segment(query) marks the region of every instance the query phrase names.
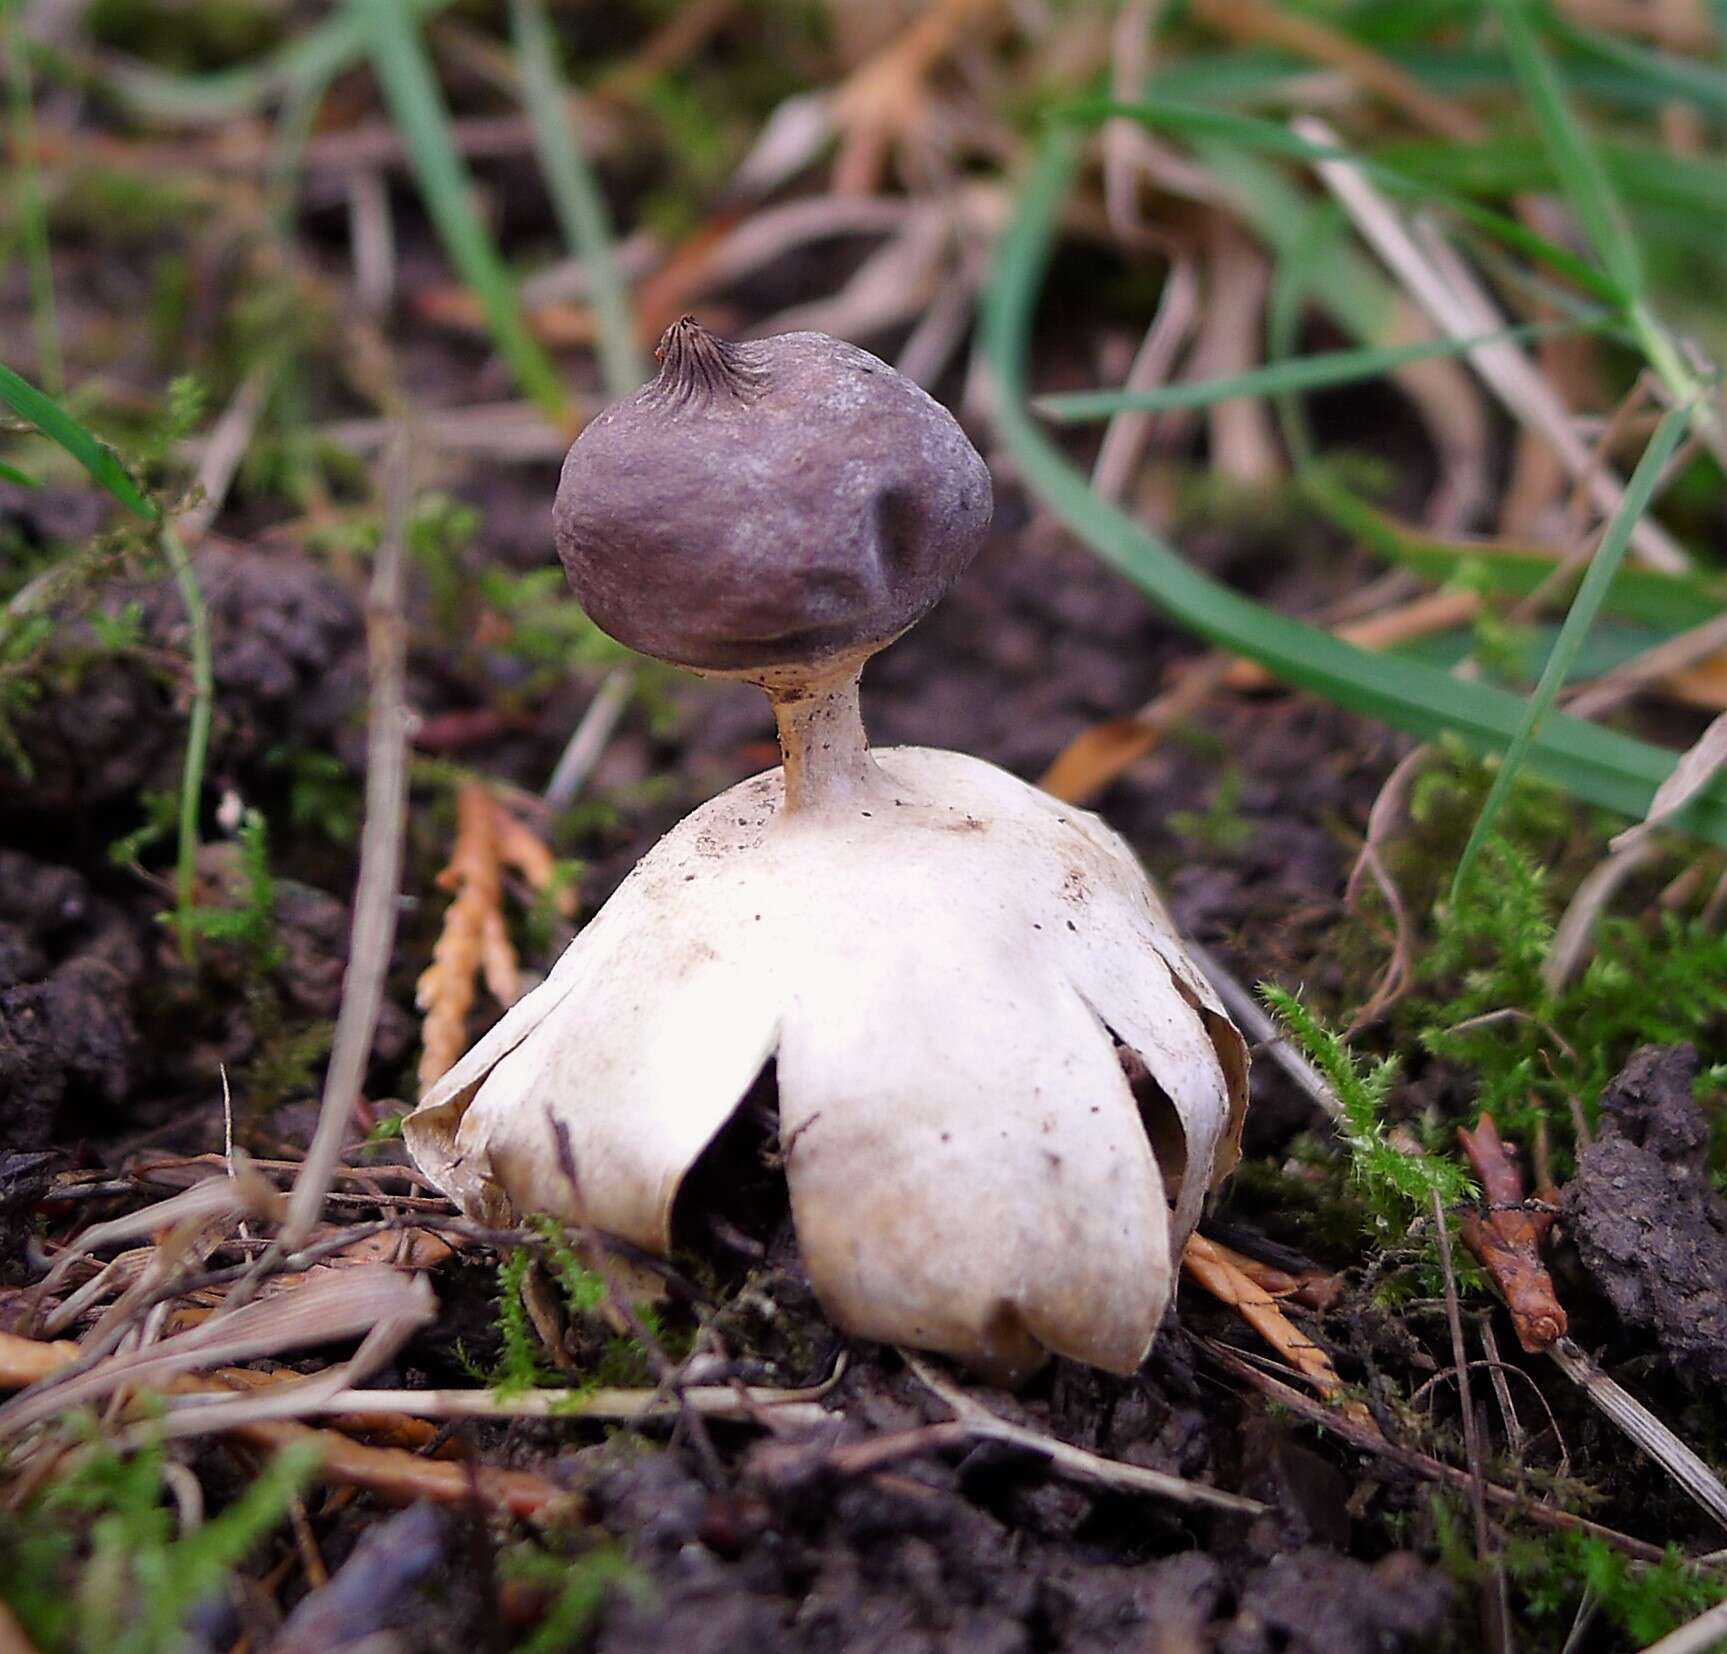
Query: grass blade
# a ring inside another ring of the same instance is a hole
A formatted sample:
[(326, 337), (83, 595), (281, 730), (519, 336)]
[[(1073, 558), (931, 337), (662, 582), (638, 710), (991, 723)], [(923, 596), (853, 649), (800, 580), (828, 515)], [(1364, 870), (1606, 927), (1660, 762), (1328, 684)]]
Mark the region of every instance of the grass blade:
[(1664, 414), (1629, 481), (1622, 502), (1609, 523), (1568, 612), (1516, 732), (1508, 746), (1454, 874), (1450, 896), (1454, 905), (1480, 850), (1490, 834), (1545, 715), (1549, 712), (1610, 588), (1636, 522), (1649, 505), (1657, 483), (1683, 435), (1693, 410), (1686, 404)]
[(39, 486), (38, 480), (23, 470), (4, 461), (0, 461), (0, 480), (20, 487), (31, 488)]
[(397, 0), (351, 0), (364, 24), (375, 71), (394, 120), (406, 147), (427, 209), (458, 272), (479, 298), (493, 337), (524, 391), (555, 423), (568, 423), (569, 407), (558, 372), (527, 329), (512, 281), (476, 210), (470, 177), (454, 143), (448, 114), (412, 12)]
[(1284, 361), (1225, 378), (1160, 386), (1141, 391), (1121, 390), (1069, 393), (1034, 399), (1036, 412), (1058, 423), (1081, 423), (1105, 420), (1124, 410), (1156, 412), (1213, 405), (1231, 400), (1303, 392), (1375, 378), (1401, 366), (1434, 358), (1460, 355), (1485, 345), (1595, 329), (1609, 324), (1615, 318), (1600, 316), (1577, 323), (1562, 322), (1526, 324), (1462, 339), (1442, 338), (1403, 346), (1336, 351)]
[(587, 272), (590, 302), (597, 326), (596, 348), (607, 389), (614, 398), (626, 395), (641, 384), (648, 374), (635, 338), (635, 325), (627, 291), (616, 263), (609, 214), (572, 122), (567, 95), (558, 69), (554, 38), (541, 0), (511, 0), (512, 30), (521, 67), (524, 98), (532, 125), (537, 153), (564, 236)]
[(1727, 80), (1718, 67), (1705, 67), (1554, 15), (1547, 25), (1570, 46), (1616, 67), (1647, 88), (1653, 102), (1675, 97), (1685, 99), (1716, 115), (1727, 115)]
[(1645, 285), (1643, 267), (1625, 213), (1601, 160), (1570, 107), (1558, 73), (1529, 20), (1524, 0), (1494, 0), (1516, 77), (1538, 120), (1566, 199), (1602, 265), (1617, 286), (1633, 299), (1641, 296)]
[[(1523, 699), (1416, 663), (1378, 657), (1243, 597), (1194, 570), (1168, 546), (1093, 492), (1084, 478), (1035, 425), (1025, 403), (1027, 338), (1057, 216), (1079, 151), (1074, 135), (1058, 132), (1047, 140), (998, 255), (985, 296), (981, 340), (996, 392), (996, 425), (1028, 488), (1103, 559), (1132, 580), (1177, 621), (1208, 640), (1259, 661), (1280, 679), (1426, 739), (1452, 731), (1482, 755), (1505, 750), (1525, 720)], [(1675, 767), (1674, 753), (1556, 712), (1530, 738), (1526, 765), (1591, 803), (1640, 819), (1657, 787)], [(1727, 845), (1727, 790), (1716, 784), (1694, 801), (1683, 820), (1689, 829)]]
[(12, 370), (0, 364), (0, 401), (75, 458), (96, 482), (125, 507), (144, 520), (155, 520), (159, 514), (155, 505), (142, 492), (115, 451), (100, 440), (49, 397)]
[[(296, 87), (327, 82), (366, 58), (367, 36), (364, 21), (348, 9), (330, 17), (250, 64), (201, 74), (176, 74), (142, 61), (105, 61), (106, 84), (133, 112), (144, 117), (188, 124), (216, 124), (257, 113)], [(454, 0), (403, 0), (413, 18), (425, 18), (447, 8)]]
[(1288, 159), (1349, 162), (1386, 189), (1453, 212), (1489, 236), (1551, 268), (1600, 301), (1623, 311), (1633, 303), (1635, 294), (1565, 248), (1513, 220), (1465, 198), (1439, 191), (1433, 183), (1347, 148), (1309, 140), (1280, 124), (1253, 116), (1172, 101), (1132, 102), (1093, 98), (1059, 105), (1051, 112), (1054, 119), (1095, 125), (1116, 117), (1131, 118), (1156, 129), (1172, 131), (1193, 140), (1211, 140)]

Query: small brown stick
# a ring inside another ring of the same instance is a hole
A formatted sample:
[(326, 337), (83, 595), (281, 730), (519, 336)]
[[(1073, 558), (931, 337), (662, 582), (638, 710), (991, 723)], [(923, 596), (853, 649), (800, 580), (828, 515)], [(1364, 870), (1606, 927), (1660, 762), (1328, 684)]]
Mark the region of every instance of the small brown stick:
[(922, 1358), (903, 1349), (899, 1352), (913, 1375), (947, 1405), (970, 1436), (1023, 1447), (1046, 1457), (1057, 1470), (1076, 1480), (1093, 1485), (1157, 1495), (1184, 1504), (1205, 1506), (1241, 1514), (1258, 1515), (1270, 1508), (1259, 1501), (1143, 1467), (1116, 1462), (998, 1417), (940, 1374)]
[(1535, 1206), (1526, 1200), (1524, 1177), (1498, 1133), (1491, 1114), (1484, 1112), (1474, 1133), (1458, 1127), (1458, 1140), (1479, 1180), (1485, 1200), (1485, 1216), (1474, 1212), (1464, 1217), (1461, 1228), (1463, 1242), (1487, 1271), (1507, 1306), (1524, 1351), (1534, 1354), (1547, 1350), (1566, 1332), (1569, 1322), (1539, 1251), (1553, 1221), (1557, 1190), (1537, 1189)]
[(1464, 1443), (1470, 1474), (1469, 1491), (1474, 1523), (1477, 1559), (1488, 1574), (1482, 1584), (1483, 1627), (1490, 1646), (1497, 1651), (1511, 1648), (1503, 1573), (1496, 1560), (1486, 1511), (1484, 1456), (1472, 1398), (1467, 1350), (1464, 1337), (1448, 1228), (1441, 1199), (1436, 1189), (1432, 1196), (1433, 1218), (1444, 1280), (1446, 1313), (1455, 1360)]
[(1316, 1269), (1308, 1269), (1297, 1274), (1240, 1252), (1208, 1236), (1207, 1243), (1222, 1259), (1274, 1298), (1289, 1298), (1310, 1308), (1323, 1311), (1334, 1303), (1342, 1290), (1341, 1277)]

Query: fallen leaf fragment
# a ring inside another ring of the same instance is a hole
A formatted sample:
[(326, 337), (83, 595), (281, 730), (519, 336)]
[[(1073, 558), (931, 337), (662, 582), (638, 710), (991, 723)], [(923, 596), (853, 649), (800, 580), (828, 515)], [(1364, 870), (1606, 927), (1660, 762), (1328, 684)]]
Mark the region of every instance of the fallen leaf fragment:
[[(1539, 1251), (1555, 1214), (1527, 1204), (1524, 1177), (1498, 1133), (1492, 1115), (1484, 1112), (1474, 1133), (1459, 1127), (1458, 1140), (1477, 1176), (1486, 1200), (1485, 1212), (1466, 1215), (1460, 1228), (1463, 1242), (1489, 1274), (1508, 1307), (1522, 1347), (1527, 1353), (1543, 1353), (1567, 1332), (1568, 1320)], [(1536, 1191), (1537, 1199), (1550, 1207), (1558, 1200), (1557, 1191), (1545, 1186)]]

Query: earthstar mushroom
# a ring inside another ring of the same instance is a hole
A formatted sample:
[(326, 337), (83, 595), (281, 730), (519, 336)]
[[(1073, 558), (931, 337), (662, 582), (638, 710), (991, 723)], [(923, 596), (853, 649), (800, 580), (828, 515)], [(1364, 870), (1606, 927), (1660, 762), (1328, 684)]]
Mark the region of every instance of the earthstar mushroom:
[(643, 859), (548, 976), (425, 1095), (405, 1126), (413, 1158), (466, 1211), (495, 1222), (542, 1210), (664, 1254), (683, 1180), (773, 1062), (784, 1165), (800, 1252), (823, 1308), (850, 1333), (946, 1353), (1003, 1382), (1022, 1380), (1052, 1352), (1123, 1373), (1144, 1360), (1170, 1297), (1174, 1264), (1210, 1189), (1235, 1164), (1246, 1095), (1247, 1050), (1125, 843), (1103, 824), (980, 760), (934, 749), (869, 749), (857, 702), (863, 662), (922, 616), (978, 552), (991, 515), (989, 472), (951, 415), (914, 384), (859, 348), (812, 332), (727, 344), (686, 318), (666, 333), (658, 378), (587, 426), (565, 460), (555, 512), (557, 547), (578, 599), (600, 626), (633, 648), (696, 671), (757, 683), (773, 703), (785, 763), (696, 809)]

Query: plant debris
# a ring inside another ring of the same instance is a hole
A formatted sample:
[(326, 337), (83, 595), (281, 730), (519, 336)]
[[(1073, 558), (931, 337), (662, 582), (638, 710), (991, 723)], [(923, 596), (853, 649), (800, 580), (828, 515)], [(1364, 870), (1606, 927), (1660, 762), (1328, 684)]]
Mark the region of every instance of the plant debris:
[(1465, 1245), (1487, 1271), (1508, 1308), (1522, 1348), (1533, 1355), (1544, 1351), (1568, 1331), (1568, 1320), (1540, 1252), (1557, 1210), (1558, 1192), (1549, 1186), (1538, 1187), (1533, 1202), (1526, 1200), (1524, 1178), (1510, 1147), (1501, 1140), (1491, 1114), (1484, 1112), (1473, 1131), (1459, 1127), (1458, 1140), (1481, 1185), (1485, 1208), (1465, 1215), (1460, 1232)]
[(1600, 1134), (1579, 1153), (1576, 1174), (1566, 1187), (1560, 1209), (1566, 1232), (1584, 1264), (1591, 1285), (1608, 1300), (1626, 1334), (1652, 1336), (1667, 1368), (1681, 1383), (1700, 1394), (1717, 1393), (1727, 1382), (1727, 1201), (1711, 1184), (1708, 1160), (1710, 1125), (1691, 1094), (1700, 1063), (1694, 1047), (1640, 1049), (1602, 1097)]

